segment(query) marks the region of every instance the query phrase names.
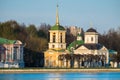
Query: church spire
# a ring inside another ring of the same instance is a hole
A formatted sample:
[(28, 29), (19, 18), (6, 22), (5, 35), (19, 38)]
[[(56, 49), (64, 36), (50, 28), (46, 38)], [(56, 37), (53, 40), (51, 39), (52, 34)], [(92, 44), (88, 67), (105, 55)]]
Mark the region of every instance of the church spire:
[(56, 25), (59, 25), (59, 19), (58, 10), (58, 6), (57, 4), (56, 15)]
[(94, 23), (90, 22), (90, 28), (93, 28), (93, 24)]

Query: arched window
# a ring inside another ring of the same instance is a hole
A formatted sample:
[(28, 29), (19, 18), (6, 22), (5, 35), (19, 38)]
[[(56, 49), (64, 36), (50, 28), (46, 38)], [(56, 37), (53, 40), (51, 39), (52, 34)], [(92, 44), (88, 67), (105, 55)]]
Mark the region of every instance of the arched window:
[(62, 44), (62, 32), (60, 35), (60, 41)]
[(56, 36), (54, 32), (53, 34), (53, 44), (55, 41)]
[(56, 47), (54, 46), (56, 45), (52, 45), (52, 48)]
[(91, 41), (93, 41), (93, 37), (91, 37)]
[(61, 45), (61, 48), (63, 48), (63, 45)]

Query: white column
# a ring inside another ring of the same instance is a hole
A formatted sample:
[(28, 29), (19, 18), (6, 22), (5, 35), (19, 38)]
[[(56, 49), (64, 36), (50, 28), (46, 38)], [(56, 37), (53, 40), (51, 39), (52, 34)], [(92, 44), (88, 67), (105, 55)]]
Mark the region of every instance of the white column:
[(6, 60), (5, 58), (6, 61), (4, 62), (8, 61), (7, 52), (7, 46), (6, 49), (5, 54)]
[(78, 63), (75, 59), (74, 64), (74, 68), (78, 68)]
[(59, 37), (58, 41), (60, 44), (61, 37), (61, 33), (59, 31), (58, 36), (59, 36), (58, 39)]
[(65, 43), (65, 32), (63, 32), (62, 35), (62, 43)]
[(10, 49), (12, 56), (11, 54), (12, 57), (12, 61), (13, 59), (13, 48), (11, 46)]
[(53, 40), (53, 35), (52, 34), (54, 33), (50, 32), (50, 41), (52, 44)]
[(109, 52), (107, 52), (106, 55), (106, 62), (108, 65), (109, 61)]
[(56, 34), (55, 38), (56, 40), (54, 41), (58, 43), (59, 41), (59, 33), (57, 31)]

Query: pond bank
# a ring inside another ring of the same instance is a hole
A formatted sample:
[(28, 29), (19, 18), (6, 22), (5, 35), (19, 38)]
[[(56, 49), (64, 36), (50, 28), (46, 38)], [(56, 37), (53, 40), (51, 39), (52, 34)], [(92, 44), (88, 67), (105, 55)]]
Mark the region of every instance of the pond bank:
[(103, 72), (120, 72), (120, 69), (0, 69), (0, 73), (40, 73), (53, 72), (62, 72), (60, 73), (65, 72), (86, 72), (90, 73)]

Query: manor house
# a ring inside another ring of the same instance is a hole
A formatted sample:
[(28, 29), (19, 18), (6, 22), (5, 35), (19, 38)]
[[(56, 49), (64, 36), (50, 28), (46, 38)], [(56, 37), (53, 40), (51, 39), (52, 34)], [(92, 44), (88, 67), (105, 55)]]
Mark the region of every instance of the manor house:
[(23, 45), (21, 41), (17, 40), (9, 40), (4, 38), (0, 38), (0, 68), (23, 68), (24, 67), (23, 54)]

